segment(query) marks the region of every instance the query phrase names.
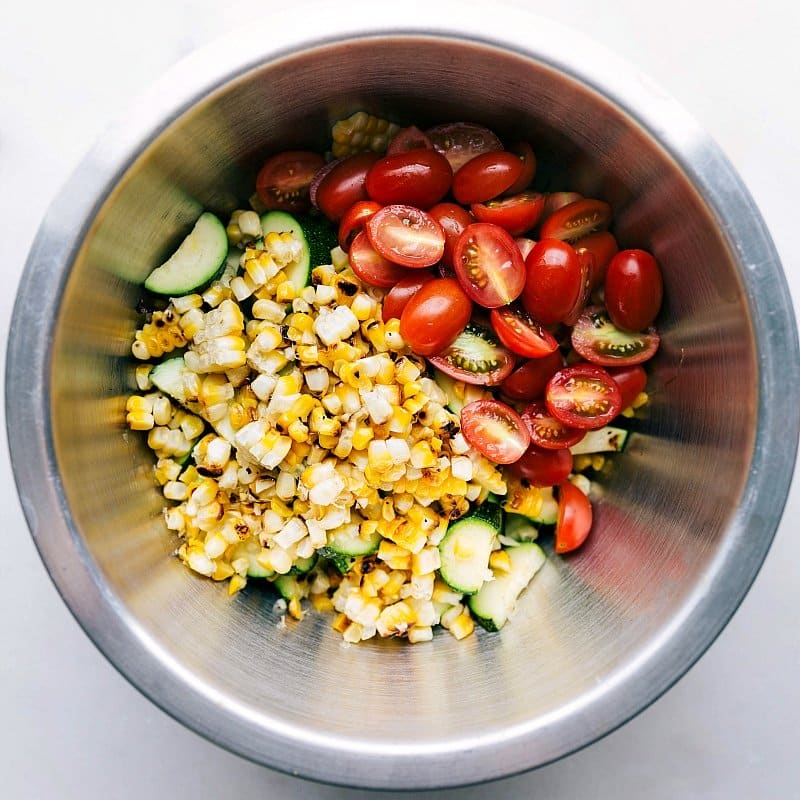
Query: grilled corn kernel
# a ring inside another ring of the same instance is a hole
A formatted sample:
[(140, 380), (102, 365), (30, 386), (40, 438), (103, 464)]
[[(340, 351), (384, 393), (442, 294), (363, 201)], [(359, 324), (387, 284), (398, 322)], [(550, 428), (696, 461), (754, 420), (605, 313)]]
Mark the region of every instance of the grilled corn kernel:
[(449, 631), (457, 640), (462, 640), (474, 632), (474, 623), (471, 617), (466, 612), (461, 614), (450, 624)]

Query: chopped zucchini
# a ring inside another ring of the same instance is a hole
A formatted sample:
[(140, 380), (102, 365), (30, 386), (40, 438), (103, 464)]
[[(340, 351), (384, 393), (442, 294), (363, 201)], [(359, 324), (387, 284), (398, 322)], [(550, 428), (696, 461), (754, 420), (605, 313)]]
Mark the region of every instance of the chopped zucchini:
[(273, 580), (273, 584), (283, 599), (288, 602), (294, 599), (302, 599), (308, 595), (308, 584), (300, 577), (290, 574), (280, 575)]
[(612, 426), (606, 426), (599, 429), (587, 431), (585, 435), (581, 441), (569, 448), (573, 455), (590, 454), (605, 452), (621, 452), (625, 446), (629, 432), (624, 429)]
[(317, 266), (331, 264), (333, 259), (331, 251), (338, 246), (338, 228), (325, 217), (321, 215), (317, 216), (306, 215), (299, 218), (308, 245), (311, 269)]
[(150, 373), (150, 380), (157, 388), (181, 404), (188, 407), (189, 403), (186, 393), (183, 377), (187, 370), (182, 356), (177, 356), (166, 360), (156, 365)]
[(486, 503), (467, 516), (451, 524), (439, 545), (441, 563), (440, 574), (445, 583), (453, 589), (464, 594), (471, 594), (479, 590), (487, 576), (489, 561), (495, 539), (502, 527), (502, 513), (496, 505)]
[(309, 246), (303, 228), (296, 218), (285, 212), (276, 210), (268, 212), (261, 217), (261, 227), (264, 235), (271, 232), (277, 233), (290, 232), (301, 244), (301, 253), (297, 260), (282, 268), (288, 278), (292, 282), (298, 294), (310, 282), (311, 262)]
[(267, 569), (260, 564), (257, 559), (261, 552), (262, 548), (258, 541), (251, 539), (235, 545), (231, 553), (230, 560), (232, 562), (240, 558), (246, 558), (248, 562), (247, 574), (249, 577), (270, 579), (275, 575), (275, 571)]
[(357, 560), (355, 557), (342, 555), (324, 547), (318, 550), (319, 555), (329, 561), (341, 575), (347, 574), (353, 567)]
[(293, 575), (304, 575), (311, 571), (316, 564), (318, 559), (316, 552), (313, 555), (306, 558), (300, 558), (294, 563), (288, 574)]
[(358, 523), (348, 523), (328, 532), (328, 538), (324, 553), (332, 553), (348, 557), (355, 557), (368, 555), (377, 552), (382, 538), (379, 531), (367, 536), (361, 536)]
[(505, 518), (504, 535), (519, 542), (532, 541), (538, 538), (538, 530), (528, 518), (519, 514), (508, 513)]

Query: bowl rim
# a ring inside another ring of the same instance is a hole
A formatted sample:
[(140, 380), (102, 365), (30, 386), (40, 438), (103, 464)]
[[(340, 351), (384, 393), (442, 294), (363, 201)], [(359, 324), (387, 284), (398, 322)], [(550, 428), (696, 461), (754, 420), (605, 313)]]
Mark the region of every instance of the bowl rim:
[[(581, 34), (517, 8), (504, 8), (502, 30), (472, 5), (447, 1), (431, 8), (424, 22), (399, 21), (384, 11), (367, 6), (344, 19), (322, 5), (311, 19), (306, 7), (232, 33), (194, 52), (167, 72), (106, 133), (76, 169), (47, 212), (28, 256), (12, 316), (6, 366), (7, 434), (16, 484), (24, 514), (41, 558), (65, 603), (92, 641), (125, 678), (172, 717), (228, 750), (289, 774), (360, 788), (445, 788), (504, 777), (549, 763), (596, 741), (635, 716), (673, 685), (707, 649), (734, 613), (761, 568), (781, 517), (793, 473), (800, 423), (792, 403), (800, 386), (800, 350), (789, 290), (768, 231), (748, 191), (723, 153), (684, 109), (630, 65)], [(740, 278), (750, 310), (759, 369), (757, 425), (750, 472), (725, 543), (679, 613), (645, 651), (593, 691), (534, 725), (523, 724), (484, 736), (449, 740), (440, 747), (390, 746), (323, 735), (262, 716), (215, 693), (162, 650), (129, 613), (100, 574), (72, 519), (59, 473), (50, 423), (50, 352), (64, 284), (90, 224), (124, 172), (168, 125), (205, 96), (265, 64), (306, 50), (352, 40), (389, 35), (462, 41), (512, 52), (557, 69), (607, 97), (650, 134), (679, 165), (716, 217), (740, 268)], [(749, 535), (748, 528), (757, 521), (759, 536)], [(591, 706), (591, 716), (574, 712)]]

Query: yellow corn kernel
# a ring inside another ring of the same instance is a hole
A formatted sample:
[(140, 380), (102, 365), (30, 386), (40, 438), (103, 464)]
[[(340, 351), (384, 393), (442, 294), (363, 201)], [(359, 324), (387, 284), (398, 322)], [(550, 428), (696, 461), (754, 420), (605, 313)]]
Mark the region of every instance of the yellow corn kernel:
[(489, 561), (489, 565), (492, 570), (504, 573), (509, 573), (511, 569), (511, 561), (508, 553), (504, 550), (496, 550), (491, 553)]
[(277, 497), (270, 498), (270, 506), (271, 510), (283, 517), (288, 518), (293, 517), (293, 511), (288, 505)]
[(369, 427), (365, 426), (357, 426), (353, 432), (352, 447), (355, 450), (360, 451), (365, 449), (374, 436), (373, 430)]
[(311, 273), (311, 285), (318, 285), (333, 286), (336, 275), (336, 272), (332, 265), (328, 264), (326, 265), (320, 265), (314, 268)]
[(228, 593), (230, 597), (242, 590), (247, 585), (247, 578), (241, 575), (235, 574), (230, 579), (228, 587)]
[(437, 465), (437, 457), (433, 452), (429, 444), (423, 440), (413, 445), (411, 449), (411, 463), (413, 467), (420, 469), (432, 468)]
[(596, 471), (601, 471), (605, 463), (605, 457), (602, 453), (598, 453), (591, 456), (591, 467)]
[(135, 411), (127, 413), (126, 417), (126, 421), (131, 430), (136, 430), (143, 431), (153, 429), (155, 422), (152, 414), (146, 411)]
[[(296, 298), (296, 292), (294, 284), (290, 281), (285, 279), (276, 285), (275, 292), (275, 298), (277, 302), (290, 302)], [(285, 277), (285, 273), (278, 273), (284, 275)]]
[(317, 402), (314, 397), (308, 394), (301, 394), (299, 398), (294, 402), (289, 410), (280, 414), (277, 421), (283, 428), (287, 428), (293, 422), (297, 420), (304, 421), (309, 415), (313, 409), (317, 406)]
[(450, 476), (442, 483), (441, 488), (442, 493), (444, 493), (456, 496), (462, 496), (466, 494), (467, 490), (467, 482), (462, 479)]
[(340, 613), (334, 620), (331, 627), (338, 632), (342, 633), (350, 626), (350, 622), (344, 613)]
[(319, 612), (329, 612), (334, 611), (334, 605), (332, 599), (324, 592), (316, 594), (310, 594), (309, 599), (314, 609)]
[(459, 615), (451, 624), (449, 628), (450, 633), (458, 640), (462, 640), (474, 632), (474, 623), (471, 617), (466, 612)]
[(380, 353), (385, 352), (388, 350), (385, 334), (385, 325), (381, 321), (375, 320), (372, 320), (362, 325), (362, 333), (376, 351)]
[(295, 420), (294, 422), (290, 423), (287, 429), (287, 432), (291, 439), (296, 442), (307, 442), (309, 439), (309, 429), (301, 420)]
[(291, 617), (297, 620), (301, 620), (303, 615), (300, 601), (297, 597), (293, 597), (288, 603), (288, 612)]
[(327, 450), (332, 450), (336, 447), (339, 442), (339, 439), (337, 435), (318, 434), (318, 441), (319, 445)]
[(405, 400), (403, 404), (403, 408), (413, 415), (418, 413), (428, 402), (427, 398), (423, 394), (418, 394)]
[(632, 408), (637, 409), (645, 405), (649, 402), (649, 395), (645, 392), (640, 392), (634, 400), (631, 405)]
[(211, 577), (216, 581), (222, 581), (234, 575), (234, 570), (228, 563), (218, 562), (216, 570)]

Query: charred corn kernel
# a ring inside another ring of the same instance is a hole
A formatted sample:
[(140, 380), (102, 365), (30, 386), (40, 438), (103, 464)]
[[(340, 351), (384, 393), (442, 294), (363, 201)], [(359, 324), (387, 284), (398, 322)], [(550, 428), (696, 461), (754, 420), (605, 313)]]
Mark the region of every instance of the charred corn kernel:
[(450, 624), (449, 631), (457, 640), (462, 640), (474, 632), (474, 623), (471, 617), (466, 612), (461, 614)]
[(422, 469), (429, 468), (433, 468), (437, 463), (437, 458), (431, 449), (429, 444), (424, 441), (416, 443), (411, 449), (410, 454), (412, 466)]
[(314, 593), (310, 594), (309, 599), (314, 609), (319, 612), (330, 612), (334, 610), (333, 602), (326, 592), (319, 593)]
[(295, 299), (296, 293), (294, 284), (288, 280), (284, 280), (276, 286), (275, 293), (275, 298), (277, 302), (282, 303), (290, 302)]
[(232, 596), (245, 588), (247, 581), (246, 577), (236, 574), (230, 578), (228, 586), (228, 595)]
[(511, 561), (508, 554), (505, 550), (496, 550), (491, 553), (489, 561), (489, 565), (492, 570), (504, 573), (509, 573), (511, 569)]
[(334, 620), (331, 627), (339, 633), (343, 633), (349, 627), (350, 623), (345, 614), (341, 613), (340, 612)]
[(415, 622), (415, 616), (411, 607), (406, 601), (402, 600), (386, 607), (382, 610), (376, 624), (378, 632), (383, 637), (402, 634), (406, 633), (409, 628)]
[(377, 352), (385, 352), (389, 349), (387, 343), (385, 333), (385, 327), (383, 323), (377, 320), (372, 320), (362, 326), (362, 333)]

